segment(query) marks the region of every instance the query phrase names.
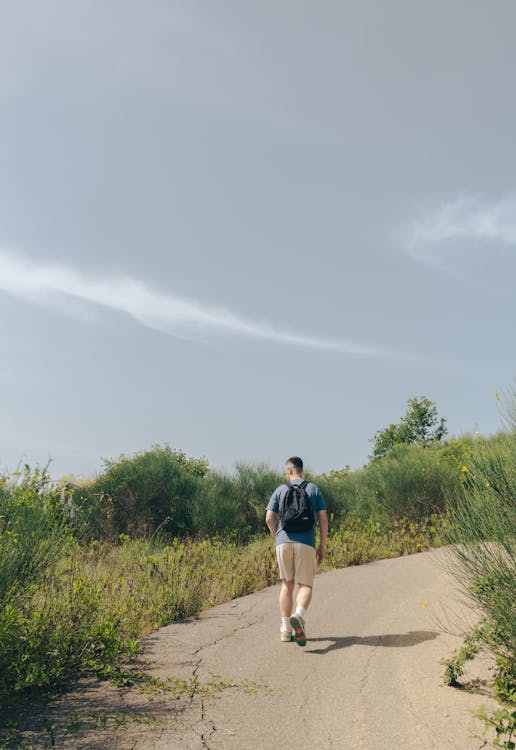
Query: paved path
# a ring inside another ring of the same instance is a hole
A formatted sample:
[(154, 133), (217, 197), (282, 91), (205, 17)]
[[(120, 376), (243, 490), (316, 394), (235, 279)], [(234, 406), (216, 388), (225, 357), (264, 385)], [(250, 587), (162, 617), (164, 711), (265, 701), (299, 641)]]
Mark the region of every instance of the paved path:
[[(176, 702), (167, 694), (151, 701), (133, 691), (123, 697), (123, 703), (142, 718), (145, 704), (158, 720), (148, 726), (131, 720), (119, 731), (78, 734), (57, 741), (56, 748), (99, 750), (197, 750), (201, 748), (228, 750), (295, 749), (412, 750), (472, 750), (482, 743), (472, 736), (483, 728), (470, 712), (489, 700), (485, 695), (443, 687), (441, 659), (448, 656), (461, 642), (457, 635), (475, 620), (457, 600), (453, 581), (442, 569), (443, 550), (329, 572), (316, 577), (313, 602), (307, 617), (308, 646), (280, 643), (277, 607), (277, 586), (206, 611), (198, 621), (167, 626), (147, 639), (146, 657), (155, 663), (154, 674), (193, 676), (207, 682), (215, 674), (251, 689), (231, 687), (209, 696), (195, 695), (190, 702)], [(50, 713), (51, 720), (72, 711), (119, 710), (121, 698), (112, 688), (85, 682), (83, 689), (60, 698)]]

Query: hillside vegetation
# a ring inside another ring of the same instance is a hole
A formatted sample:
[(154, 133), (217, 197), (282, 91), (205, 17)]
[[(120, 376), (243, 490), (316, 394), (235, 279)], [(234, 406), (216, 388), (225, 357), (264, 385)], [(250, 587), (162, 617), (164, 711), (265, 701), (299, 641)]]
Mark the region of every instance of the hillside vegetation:
[[(197, 615), (201, 609), (273, 584), (277, 578), (273, 546), (264, 526), (264, 511), (268, 498), (284, 477), (267, 466), (238, 464), (232, 474), (211, 470), (204, 459), (191, 458), (167, 445), (156, 445), (147, 451), (105, 462), (99, 475), (89, 483), (68, 479), (52, 482), (45, 470), (28, 468), (0, 480), (0, 706), (24, 689), (54, 686), (71, 674), (120, 675), (120, 666), (138, 650), (139, 637), (163, 625)], [(320, 486), (327, 502), (331, 529), (324, 569), (418, 552), (451, 540), (461, 543), (460, 576), (483, 610), (500, 665), (500, 681), (506, 681), (506, 695), (514, 683), (515, 636), (512, 609), (515, 598), (514, 578), (515, 496), (514, 425), (507, 432), (491, 438), (472, 437), (394, 442), (359, 471), (343, 468), (323, 475), (306, 475)]]

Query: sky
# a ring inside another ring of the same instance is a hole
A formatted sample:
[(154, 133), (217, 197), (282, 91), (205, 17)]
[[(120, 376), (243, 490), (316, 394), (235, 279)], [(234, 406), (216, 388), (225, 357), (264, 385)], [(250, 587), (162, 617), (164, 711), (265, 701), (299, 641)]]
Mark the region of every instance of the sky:
[(494, 433), (503, 424), (497, 393), (513, 388), (515, 373), (516, 186), (515, 5), (511, 0), (400, 0), (213, 2), (166, 0), (0, 0), (0, 469), (49, 464), (52, 475), (96, 476), (106, 459), (142, 451), (159, 442), (208, 460), (211, 467), (231, 472), (236, 462), (265, 463), (280, 470), (286, 457), (300, 454), (312, 472), (367, 463), (374, 432), (401, 418), (411, 397), (428, 396), (446, 419), (450, 435)]

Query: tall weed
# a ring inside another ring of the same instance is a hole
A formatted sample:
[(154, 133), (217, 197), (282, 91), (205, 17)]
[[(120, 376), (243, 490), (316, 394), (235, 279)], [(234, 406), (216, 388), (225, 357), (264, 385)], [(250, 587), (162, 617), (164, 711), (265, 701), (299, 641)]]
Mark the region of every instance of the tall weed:
[(56, 556), (61, 554), (69, 536), (68, 531), (67, 515), (63, 502), (62, 490), (51, 482), (48, 473), (45, 469), (32, 470), (26, 466), (23, 471), (12, 476), (0, 478), (0, 606), (13, 598), (22, 594), (31, 586), (35, 585), (39, 578)]
[(464, 466), (465, 481), (463, 491), (457, 498), (452, 510), (452, 525), (449, 540), (455, 544), (454, 571), (470, 597), (483, 613), (489, 636), (489, 645), (497, 659), (499, 670), (497, 682), (502, 695), (516, 697), (516, 447), (516, 431), (498, 435), (489, 441), (480, 444), (468, 467)]

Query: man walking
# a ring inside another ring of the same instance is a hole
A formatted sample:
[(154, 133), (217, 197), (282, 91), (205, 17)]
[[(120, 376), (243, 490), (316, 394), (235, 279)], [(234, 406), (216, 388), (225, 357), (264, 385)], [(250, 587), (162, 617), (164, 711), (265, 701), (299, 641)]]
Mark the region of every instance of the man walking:
[[(312, 598), (313, 580), (317, 563), (321, 563), (324, 558), (328, 529), (328, 519), (324, 499), (318, 487), (314, 484), (303, 480), (303, 460), (295, 456), (288, 459), (285, 464), (287, 483), (277, 487), (270, 499), (266, 509), (266, 523), (276, 543), (276, 553), (281, 583), (279, 603), (281, 617), (280, 640), (287, 642), (291, 641), (293, 628), (296, 642), (301, 646), (306, 646), (305, 619), (306, 613)], [(316, 551), (314, 520), (318, 516), (320, 531), (320, 542)], [(294, 588), (296, 581), (298, 585), (296, 600), (296, 609), (292, 613)]]

